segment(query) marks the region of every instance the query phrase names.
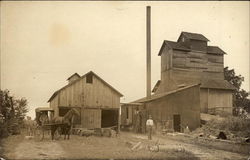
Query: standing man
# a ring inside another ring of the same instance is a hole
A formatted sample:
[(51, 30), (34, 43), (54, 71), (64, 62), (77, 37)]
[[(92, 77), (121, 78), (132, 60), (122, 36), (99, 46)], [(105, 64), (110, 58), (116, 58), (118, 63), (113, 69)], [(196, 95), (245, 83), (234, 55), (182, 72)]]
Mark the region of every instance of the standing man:
[(146, 125), (148, 132), (148, 139), (151, 140), (152, 138), (152, 131), (154, 123), (153, 122), (152, 117), (153, 116), (149, 115), (149, 119), (146, 121)]

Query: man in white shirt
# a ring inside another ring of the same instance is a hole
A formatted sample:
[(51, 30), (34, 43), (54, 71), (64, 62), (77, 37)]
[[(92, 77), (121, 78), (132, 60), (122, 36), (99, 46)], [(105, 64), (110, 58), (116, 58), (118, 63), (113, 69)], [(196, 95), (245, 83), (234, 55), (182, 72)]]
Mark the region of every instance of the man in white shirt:
[(149, 119), (146, 121), (146, 125), (148, 132), (148, 139), (151, 140), (152, 138), (152, 131), (154, 123), (152, 119), (152, 117), (153, 116), (149, 115)]

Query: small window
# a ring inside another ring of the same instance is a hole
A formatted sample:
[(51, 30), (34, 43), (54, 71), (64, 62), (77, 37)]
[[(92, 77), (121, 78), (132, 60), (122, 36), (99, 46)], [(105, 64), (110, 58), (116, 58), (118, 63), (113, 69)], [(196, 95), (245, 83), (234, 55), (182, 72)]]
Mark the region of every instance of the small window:
[(92, 74), (88, 74), (86, 77), (86, 83), (93, 83), (93, 75)]
[(182, 42), (186, 41), (185, 40), (184, 36), (183, 38), (182, 36)]

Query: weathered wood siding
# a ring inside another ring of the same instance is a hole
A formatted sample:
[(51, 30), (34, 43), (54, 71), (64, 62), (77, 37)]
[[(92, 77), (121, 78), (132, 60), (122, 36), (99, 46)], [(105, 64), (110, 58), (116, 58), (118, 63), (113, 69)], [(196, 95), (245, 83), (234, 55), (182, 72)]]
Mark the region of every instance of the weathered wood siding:
[(179, 68), (189, 70), (197, 71), (216, 72), (223, 73), (223, 58), (224, 60), (223, 55), (207, 54), (202, 52), (198, 52), (192, 51), (191, 52), (176, 50), (169, 49), (168, 47), (164, 47), (163, 52), (161, 56), (161, 72), (165, 71), (171, 68), (171, 67), (175, 68)]
[(178, 88), (178, 85), (186, 84), (187, 85), (198, 83), (200, 83), (202, 79), (213, 79), (224, 80), (224, 76), (223, 69), (224, 68), (223, 61), (223, 55), (216, 55), (193, 51), (191, 52), (176, 50), (169, 49), (168, 47), (164, 47), (161, 56), (161, 84), (156, 92), (156, 93), (161, 93), (166, 91), (170, 91)]
[(69, 83), (70, 83), (80, 78), (81, 77), (79, 77), (76, 75), (72, 76), (69, 80), (68, 78)]
[[(211, 108), (220, 108), (222, 110), (223, 110), (229, 113), (232, 113), (232, 105), (233, 107), (232, 102), (233, 102), (232, 95), (232, 91), (223, 90), (215, 89), (209, 89), (209, 101), (208, 106), (209, 110)], [(221, 108), (219, 107), (223, 107)], [(225, 107), (227, 108), (224, 108)]]
[(101, 109), (83, 109), (81, 115), (82, 113), (82, 120), (81, 118), (82, 123), (82, 127), (87, 128), (101, 128)]
[[(173, 58), (172, 63), (174, 68), (180, 68), (189, 70), (200, 71), (219, 72), (223, 72), (223, 55), (214, 55), (198, 52), (193, 51), (189, 52), (179, 51), (174, 51), (173, 54)], [(171, 52), (167, 53), (170, 54), (171, 54)]]
[(218, 111), (225, 112), (232, 114), (233, 100), (232, 91), (230, 90), (212, 89), (201, 89), (201, 112), (206, 113), (207, 113), (212, 110)]
[(172, 77), (173, 70), (171, 69), (172, 70), (168, 70), (161, 73), (161, 83), (159, 87), (155, 93), (156, 94), (162, 93), (168, 91), (174, 90), (178, 88), (178, 83), (174, 81), (174, 79)]
[(129, 125), (133, 124), (134, 118), (135, 116), (134, 115), (136, 111), (137, 108), (139, 110), (141, 107), (141, 105), (127, 104), (123, 104), (121, 107), (121, 125)]
[(50, 103), (50, 108), (54, 109), (54, 114), (55, 116), (59, 116), (58, 102), (58, 95), (54, 97), (54, 98)]
[(203, 51), (206, 52), (207, 48), (207, 42), (206, 41), (192, 40), (191, 39), (191, 43), (190, 48), (193, 50)]
[[(85, 107), (92, 108), (90, 107), (97, 108), (119, 108), (120, 102), (120, 96), (114, 91), (109, 87), (103, 83), (99, 79), (94, 76), (93, 77), (93, 83), (90, 84), (86, 83), (86, 78), (84, 78), (70, 85), (62, 90), (58, 93), (58, 105), (56, 106), (69, 106), (75, 107), (73, 106), (81, 107)], [(51, 102), (51, 103), (55, 103), (53, 102), (56, 101), (55, 97)]]
[(153, 119), (154, 120), (156, 124), (161, 124), (161, 126), (157, 126), (159, 130), (160, 129), (162, 128), (166, 121), (170, 121), (170, 123), (173, 123), (173, 115), (178, 113), (181, 117), (181, 124), (182, 126), (186, 126), (188, 125), (191, 130), (193, 130), (200, 126), (200, 100), (199, 87), (198, 85), (172, 94), (166, 96), (162, 98), (158, 99), (148, 102), (146, 102), (146, 107), (148, 111), (149, 114), (152, 115)]
[(164, 72), (170, 69), (171, 67), (172, 69), (172, 56), (173, 50), (168, 48), (169, 47), (164, 46), (163, 50), (163, 54), (161, 56), (161, 72)]
[(208, 113), (208, 89), (200, 89), (200, 102), (201, 112), (204, 113)]
[(55, 115), (59, 117), (59, 107), (76, 107), (80, 108), (81, 113), (81, 117), (80, 119), (82, 127), (89, 128), (101, 128), (101, 109), (114, 109), (114, 108), (118, 109), (120, 106), (120, 94), (119, 94), (111, 88), (105, 83), (94, 75), (92, 77), (92, 83), (86, 83), (86, 76), (69, 84), (69, 85), (60, 90), (56, 96), (50, 101), (50, 107), (55, 110)]

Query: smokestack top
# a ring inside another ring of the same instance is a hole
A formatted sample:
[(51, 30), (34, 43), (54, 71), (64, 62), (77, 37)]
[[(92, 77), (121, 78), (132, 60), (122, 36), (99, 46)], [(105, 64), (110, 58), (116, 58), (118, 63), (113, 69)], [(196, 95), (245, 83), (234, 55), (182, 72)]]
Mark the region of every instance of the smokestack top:
[(147, 55), (146, 62), (146, 69), (147, 67), (146, 75), (147, 78), (146, 82), (147, 80), (146, 87), (146, 97), (149, 98), (151, 97), (151, 8), (152, 7), (148, 6), (146, 8), (146, 38), (147, 36), (146, 43), (147, 52), (146, 55)]

